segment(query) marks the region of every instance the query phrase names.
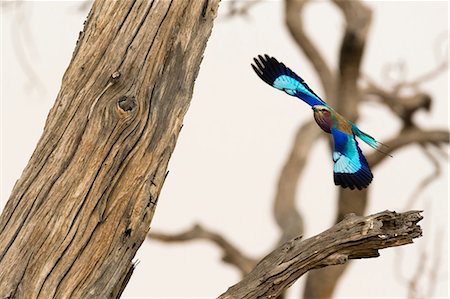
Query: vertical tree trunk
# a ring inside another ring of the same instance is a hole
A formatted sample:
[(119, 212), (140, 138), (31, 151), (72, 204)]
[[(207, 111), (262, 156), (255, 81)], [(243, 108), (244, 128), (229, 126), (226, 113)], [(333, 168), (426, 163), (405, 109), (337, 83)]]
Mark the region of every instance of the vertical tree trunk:
[(104, 298), (119, 297), (133, 270), (132, 259), (147, 234), (161, 188), (166, 175), (168, 161), (174, 149), (184, 116), (188, 108), (203, 52), (211, 31), (219, 0), (186, 1), (182, 0), (162, 1), (99, 1), (95, 2), (81, 34), (55, 103), (49, 114), (42, 136), (27, 166), (14, 187), (10, 198), (0, 218), (0, 298)]
[[(370, 28), (372, 17), (372, 12), (364, 3), (357, 1), (342, 1), (334, 0), (336, 6), (340, 9), (344, 16), (346, 21), (346, 26), (340, 49), (338, 74), (336, 88), (336, 107), (337, 111), (352, 121), (356, 121), (358, 117), (357, 107), (361, 100), (361, 91), (358, 85), (358, 81), (361, 75), (361, 66), (368, 34)], [(338, 283), (339, 279), (348, 265), (347, 264), (324, 268), (311, 271), (308, 275), (305, 286), (303, 297), (306, 298), (327, 299), (331, 298)], [(355, 191), (347, 189), (339, 188), (338, 207), (336, 218), (336, 223), (344, 219), (345, 215), (351, 213), (358, 215), (363, 215), (367, 206), (368, 198), (368, 189)]]

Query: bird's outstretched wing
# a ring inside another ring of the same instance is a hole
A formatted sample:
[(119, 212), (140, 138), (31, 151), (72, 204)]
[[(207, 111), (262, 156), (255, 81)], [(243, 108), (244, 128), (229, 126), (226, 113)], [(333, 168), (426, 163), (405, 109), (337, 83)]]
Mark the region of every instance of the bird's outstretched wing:
[(333, 169), (334, 175), (334, 181), (336, 185), (339, 185), (345, 188), (355, 189), (356, 188), (360, 190), (367, 187), (371, 183), (373, 176), (366, 160), (359, 147), (354, 135), (349, 135), (333, 127), (331, 131), (334, 143), (333, 157), (334, 165)]
[(253, 59), (256, 65), (251, 64), (257, 75), (265, 82), (273, 87), (283, 91), (292, 96), (296, 96), (311, 106), (320, 105), (328, 106), (306, 83), (303, 79), (296, 74), (289, 68), (285, 66), (282, 62), (278, 62), (274, 57), (269, 57), (267, 54), (263, 56), (259, 55)]

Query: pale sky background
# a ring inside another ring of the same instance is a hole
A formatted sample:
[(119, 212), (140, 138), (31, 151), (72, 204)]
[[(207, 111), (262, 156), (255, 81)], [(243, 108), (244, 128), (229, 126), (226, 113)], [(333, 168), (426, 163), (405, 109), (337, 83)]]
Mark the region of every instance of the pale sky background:
[[(323, 95), (317, 76), (291, 39), (284, 25), (282, 1), (266, 1), (253, 7), (248, 18), (223, 19), (219, 16), (226, 11), (227, 1), (222, 1), (196, 84), (191, 106), (185, 118), (184, 127), (169, 165), (170, 173), (164, 186), (152, 224), (152, 229), (176, 233), (197, 223), (222, 234), (248, 254), (257, 257), (267, 254), (278, 240), (279, 233), (272, 216), (272, 203), (278, 175), (299, 125), (311, 119), (313, 113), (306, 105), (269, 87), (256, 76), (250, 66), (253, 55), (268, 53), (283, 61), (306, 80), (319, 95)], [(68, 64), (87, 12), (79, 10), (80, 2), (44, 2), (2, 3), (1, 24), (1, 209), (6, 203), (14, 183), (20, 176), (42, 132), (45, 120), (59, 90), (62, 76)], [(448, 298), (449, 184), (448, 160), (441, 158), (443, 174), (421, 194), (414, 209), (425, 209), (422, 225), (425, 237), (403, 248), (382, 250), (379, 258), (354, 261), (340, 283), (335, 298), (406, 298), (406, 283), (397, 278), (399, 272), (408, 279), (414, 274), (422, 249), (428, 252), (426, 268), (419, 289), (426, 292), (432, 260), (436, 251), (436, 240), (442, 240), (440, 267), (434, 298)], [(386, 65), (403, 61), (407, 67), (407, 78), (412, 79), (435, 66), (437, 62), (434, 46), (438, 38), (448, 33), (448, 2), (370, 2), (374, 17), (363, 65), (363, 71), (383, 85), (391, 84), (381, 72)], [(178, 245), (145, 242), (135, 257), (140, 261), (122, 298), (215, 298), (240, 279), (238, 271), (220, 261), (221, 251), (209, 242), (199, 241)], [(394, 154), (375, 170), (368, 213), (390, 210), (402, 211), (418, 182), (434, 170), (417, 146), (411, 146)], [(324, 138), (314, 147), (303, 179), (300, 184), (297, 204), (305, 219), (306, 237), (319, 233), (333, 224), (337, 186), (333, 185), (331, 157)], [(343, 25), (342, 15), (326, 0), (307, 5), (305, 25), (328, 62), (335, 66)], [(431, 94), (434, 100), (431, 113), (420, 112), (416, 121), (427, 128), (445, 128), (449, 126), (448, 72), (423, 85), (423, 90)], [(361, 108), (360, 128), (382, 141), (396, 134), (400, 124), (389, 111), (376, 104), (363, 104)], [(299, 298), (301, 280), (291, 289), (289, 298)], [(30, 79), (24, 60), (32, 67), (37, 77)], [(396, 270), (394, 260), (402, 256), (401, 269)], [(371, 152), (367, 146), (362, 151)]]

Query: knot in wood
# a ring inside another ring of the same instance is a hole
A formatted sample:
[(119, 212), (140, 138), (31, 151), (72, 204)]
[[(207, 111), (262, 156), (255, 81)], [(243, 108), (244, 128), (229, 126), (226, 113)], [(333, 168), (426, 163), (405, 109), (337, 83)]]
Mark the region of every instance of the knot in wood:
[(118, 102), (118, 106), (124, 111), (128, 112), (133, 110), (136, 106), (136, 102), (134, 97), (131, 97), (123, 96), (119, 98)]

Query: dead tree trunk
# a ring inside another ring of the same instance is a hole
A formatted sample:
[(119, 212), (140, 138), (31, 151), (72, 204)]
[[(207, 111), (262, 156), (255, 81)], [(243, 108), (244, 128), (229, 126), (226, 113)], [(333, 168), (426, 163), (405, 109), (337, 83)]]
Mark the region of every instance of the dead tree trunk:
[(167, 170), (167, 165), (182, 125), (184, 115), (188, 108), (205, 46), (211, 31), (219, 0), (187, 1), (180, 0), (166, 1), (98, 1), (94, 4), (81, 34), (55, 103), (49, 114), (43, 133), (29, 162), (15, 186), (0, 219), (0, 298), (108, 298), (120, 296), (133, 270), (132, 259), (146, 236)]

